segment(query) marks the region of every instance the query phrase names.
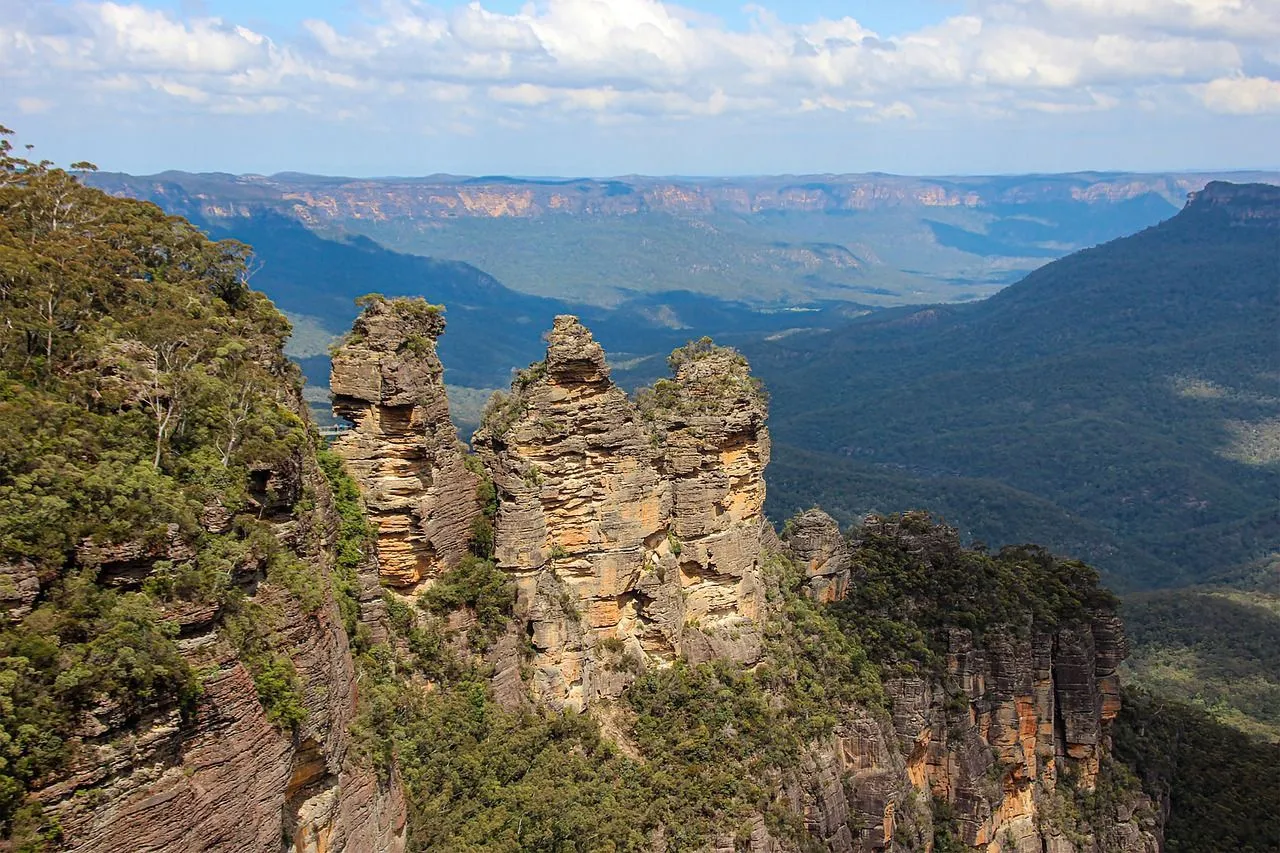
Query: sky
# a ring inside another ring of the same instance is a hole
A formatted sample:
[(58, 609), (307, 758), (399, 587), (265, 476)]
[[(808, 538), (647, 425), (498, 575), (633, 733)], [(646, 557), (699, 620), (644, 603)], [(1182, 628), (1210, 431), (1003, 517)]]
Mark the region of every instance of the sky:
[(757, 3), (642, 0), (437, 0), (0, 0), (0, 122), (53, 161), (93, 160), (100, 168), (146, 174), (171, 169), (269, 174), (280, 171), (351, 175), (718, 175), (883, 172), (930, 175), (1116, 170), (1138, 171), (1280, 169), (1280, 0), (761, 0)]

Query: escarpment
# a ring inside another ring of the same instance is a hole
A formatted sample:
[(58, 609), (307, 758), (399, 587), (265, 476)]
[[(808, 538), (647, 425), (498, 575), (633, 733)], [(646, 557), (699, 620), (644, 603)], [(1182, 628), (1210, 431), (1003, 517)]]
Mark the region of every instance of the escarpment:
[(372, 297), (349, 334), (333, 353), (330, 384), (336, 413), (354, 426), (333, 445), (361, 485), (369, 518), (377, 526), (381, 576), (389, 586), (409, 593), (466, 554), (472, 525), (480, 513), (474, 497), (478, 478), (466, 469), (456, 432), (450, 420), (441, 366), (434, 345), (446, 325), (440, 309), (421, 300), (384, 300)]
[[(334, 408), (354, 425), (329, 451), (307, 422), (297, 373), (281, 352), (289, 326), (245, 281), (245, 246), (213, 242), (148, 205), (106, 197), (43, 165), (13, 159), (4, 145), (0, 165), (20, 177), (0, 188), (0, 248), (15, 286), (0, 288), (0, 415), (6, 423), (0, 465), (0, 847), (32, 850), (395, 853), (409, 849), (751, 850), (755, 853), (958, 849), (1066, 853), (1157, 850), (1158, 826), (1109, 752), (1124, 643), (1111, 601), (1089, 568), (1030, 547), (991, 553), (961, 548), (954, 532), (917, 513), (868, 520), (848, 536), (816, 509), (791, 521), (779, 539), (763, 515), (770, 446), (766, 398), (741, 355), (702, 339), (671, 354), (672, 376), (630, 398), (612, 382), (604, 351), (575, 317), (557, 317), (545, 357), (490, 404), (469, 456), (451, 426), (435, 341), (444, 328), (439, 309), (421, 300), (373, 299), (333, 357)], [(43, 228), (40, 210), (75, 219), (76, 228)], [(44, 272), (66, 257), (82, 260), (54, 283)], [(66, 307), (65, 323), (36, 325)]]
[[(806, 817), (822, 827), (849, 813), (856, 815), (853, 849), (913, 849), (897, 836), (930, 826), (933, 836), (987, 851), (1159, 851), (1159, 823), (1153, 804), (1110, 761), (1110, 729), (1119, 708), (1117, 667), (1125, 654), (1123, 631), (1111, 600), (1096, 591), (1078, 564), (1054, 564), (1044, 552), (1008, 550), (995, 558), (962, 550), (955, 529), (931, 524), (925, 515), (910, 514), (900, 519), (868, 518), (854, 543), (843, 542), (834, 523), (820, 511), (808, 511), (790, 522), (784, 536), (813, 596), (834, 601), (838, 620), (879, 633), (899, 631), (900, 642), (915, 632), (928, 649), (894, 655), (900, 662), (884, 669), (888, 717), (854, 714), (810, 758), (828, 775), (846, 778), (846, 786), (813, 789)], [(971, 587), (976, 597), (1018, 597), (1005, 603), (975, 602), (946, 590)], [(1026, 596), (991, 576), (1002, 572), (1017, 573)], [(1062, 595), (1073, 604), (1042, 605), (1025, 597)], [(897, 589), (887, 596), (867, 588), (888, 582)], [(1083, 818), (1080, 803), (1091, 797), (1093, 813)], [(1065, 574), (1067, 589), (1046, 590)], [(886, 562), (896, 562), (902, 571), (883, 572)], [(961, 626), (984, 621), (982, 628)], [(974, 621), (970, 608), (984, 617)]]
[[(0, 139), (0, 246), (7, 284), (0, 296), (0, 366), (5, 449), (0, 458), (0, 740), (0, 849), (110, 853), (172, 851), (397, 853), (404, 849), (406, 816), (403, 792), (354, 750), (350, 726), (359, 709), (355, 649), (376, 641), (384, 623), (375, 554), (342, 519), (331, 471), (305, 416), (299, 372), (282, 354), (290, 326), (266, 298), (247, 287), (245, 245), (211, 242), (198, 229), (147, 204), (108, 197), (59, 170), (11, 156), (9, 141)], [(47, 335), (29, 335), (36, 298), (44, 299)]]
[[(527, 637), (523, 686), (541, 707), (592, 711), (629, 751), (625, 710), (631, 685), (640, 675), (719, 659), (745, 671), (773, 672), (781, 654), (814, 655), (811, 618), (826, 619), (862, 647), (878, 669), (882, 701), (849, 701), (832, 685), (821, 711), (835, 721), (825, 733), (801, 737), (789, 758), (761, 777), (780, 808), (805, 827), (799, 836), (756, 814), (733, 837), (708, 838), (709, 850), (794, 851), (813, 841), (832, 851), (971, 849), (991, 851), (1157, 851), (1159, 825), (1149, 804), (1109, 761), (1109, 727), (1118, 707), (1117, 667), (1125, 650), (1114, 607), (1087, 568), (1031, 549), (990, 555), (961, 548), (956, 533), (921, 514), (868, 519), (852, 540), (820, 509), (789, 520), (779, 541), (763, 517), (769, 439), (765, 396), (741, 355), (703, 339), (671, 354), (672, 376), (630, 398), (612, 382), (604, 350), (574, 317), (558, 317), (549, 335), (546, 359), (519, 373), (509, 394), (494, 397), (472, 442), (494, 491), (492, 561), (517, 587), (514, 631)], [(801, 617), (782, 589), (793, 583), (822, 616)], [(799, 701), (776, 681), (780, 707)], [(802, 718), (774, 724), (808, 731)], [(454, 485), (471, 497), (474, 480)]]
[[(353, 750), (349, 729), (357, 710), (356, 671), (351, 643), (361, 629), (375, 636), (381, 623), (376, 561), (364, 559), (345, 589), (335, 587), (333, 554), (338, 525), (329, 486), (305, 442), (284, 458), (249, 465), (253, 480), (263, 486), (234, 511), (217, 499), (203, 510), (204, 529), (175, 533), (161, 543), (127, 542), (107, 547), (86, 540), (77, 557), (102, 582), (126, 596), (145, 589), (159, 601), (159, 618), (175, 627), (177, 651), (199, 678), (199, 694), (187, 708), (165, 702), (139, 716), (104, 697), (85, 714), (72, 739), (69, 762), (31, 792), (43, 824), (57, 827), (60, 849), (82, 853), (131, 853), (138, 850), (245, 851), (287, 850), (296, 853), (397, 853), (405, 848), (405, 804), (400, 788), (381, 779)], [(122, 654), (131, 655), (132, 636), (124, 635)], [(301, 400), (290, 399), (290, 409), (301, 411)]]
[[(498, 491), (494, 560), (516, 578), (535, 654), (534, 694), (555, 706), (583, 708), (594, 698), (617, 696), (629, 681), (627, 660), (662, 666), (681, 656), (699, 659), (723, 655), (747, 664), (759, 657), (758, 631), (763, 599), (759, 564), (763, 527), (763, 469), (769, 456), (764, 410), (740, 356), (706, 346), (665, 385), (667, 408), (642, 411), (611, 381), (603, 350), (575, 317), (557, 317), (544, 361), (522, 373), (509, 395), (493, 401), (473, 442)], [(715, 372), (727, 385), (712, 388), (708, 378)]]

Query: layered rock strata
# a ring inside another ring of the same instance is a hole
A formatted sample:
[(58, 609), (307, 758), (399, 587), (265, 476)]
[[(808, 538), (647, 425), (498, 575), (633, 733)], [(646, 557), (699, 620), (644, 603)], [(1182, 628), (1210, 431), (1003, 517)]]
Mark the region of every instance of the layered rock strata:
[[(226, 631), (218, 602), (166, 602), (162, 616), (179, 625), (179, 650), (201, 677), (202, 694), (193, 712), (185, 718), (176, 707), (161, 707), (142, 720), (127, 721), (114, 706), (102, 705), (85, 718), (72, 749), (73, 763), (32, 795), (62, 832), (62, 849), (78, 853), (132, 853), (139, 850), (322, 853), (402, 853), (406, 842), (405, 801), (395, 780), (381, 780), (368, 764), (357, 759), (348, 730), (357, 709), (355, 665), (339, 610), (328, 585), (337, 520), (327, 486), (309, 451), (261, 470), (275, 485), (271, 505), (250, 502), (250, 514), (268, 518), (280, 544), (300, 559), (325, 591), (317, 608), (305, 609), (294, 594), (264, 577), (265, 565), (253, 562), (235, 567), (232, 581), (250, 592), (253, 626), (272, 653), (290, 661), (304, 718), (292, 731), (270, 722), (251, 674)], [(125, 591), (138, 588), (160, 560), (180, 564), (196, 557), (191, 545), (175, 535), (164, 544), (129, 543), (105, 549), (86, 542), (77, 558), (96, 568), (100, 578)], [(360, 568), (361, 618), (374, 637), (380, 628), (376, 561), (370, 557)], [(285, 505), (306, 492), (315, 496), (311, 506)], [(222, 513), (209, 511), (204, 516), (221, 529)]]
[[(891, 713), (885, 717), (852, 708), (827, 742), (813, 745), (807, 758), (812, 770), (803, 781), (796, 802), (811, 832), (834, 851), (922, 849), (921, 838), (933, 836), (934, 800), (947, 804), (960, 844), (990, 853), (1091, 853), (1098, 850), (1155, 853), (1160, 849), (1158, 822), (1148, 798), (1134, 793), (1104, 807), (1102, 833), (1083, 833), (1070, 826), (1070, 797), (1096, 788), (1110, 747), (1109, 728), (1119, 709), (1117, 668), (1126, 651), (1121, 623), (1113, 611), (1101, 611), (1073, 623), (1056, 626), (1035, 625), (1025, 638), (1008, 633), (988, 635), (978, 644), (969, 630), (950, 630), (943, 673), (899, 676), (885, 682)], [(805, 572), (811, 595), (829, 601), (833, 590), (857, 581), (849, 573), (857, 544), (844, 541), (833, 521), (819, 511), (808, 511), (791, 522), (785, 538), (793, 558)], [(926, 554), (938, 544), (928, 537), (956, 538), (953, 530), (916, 534), (882, 518), (865, 522), (882, 535), (892, 532), (911, 553)], [(842, 778), (843, 786), (822, 782)]]
[(763, 400), (738, 354), (707, 345), (678, 365), (675, 379), (664, 382), (641, 410), (612, 382), (603, 350), (574, 316), (556, 317), (545, 360), (520, 375), (510, 396), (494, 401), (473, 441), (498, 490), (495, 561), (515, 577), (535, 654), (534, 695), (555, 707), (583, 708), (595, 697), (619, 695), (636, 665), (665, 664), (682, 655), (698, 660), (719, 654), (748, 664), (759, 656), (759, 621), (763, 600), (759, 563), (763, 530), (764, 471), (769, 445)]
[(333, 353), (330, 383), (335, 413), (353, 423), (353, 429), (340, 437), (333, 445), (361, 487), (370, 521), (376, 525), (382, 580), (401, 591), (411, 592), (465, 555), (479, 510), (474, 496), (480, 479), (464, 466), (464, 453), (450, 419), (441, 365), (434, 344), (446, 326), (440, 310), (421, 300), (372, 300), (355, 323), (352, 332)]
[(796, 516), (787, 522), (783, 535), (792, 558), (803, 571), (806, 592), (814, 600), (825, 604), (843, 599), (849, 583), (852, 560), (849, 547), (837, 523), (821, 509), (810, 509)]

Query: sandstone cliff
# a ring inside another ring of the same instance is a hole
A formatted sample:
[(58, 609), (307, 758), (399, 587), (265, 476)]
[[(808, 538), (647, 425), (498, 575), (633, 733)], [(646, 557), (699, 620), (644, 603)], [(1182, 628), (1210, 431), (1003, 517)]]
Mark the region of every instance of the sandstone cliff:
[[(943, 665), (936, 672), (901, 673), (885, 679), (890, 717), (853, 711), (826, 742), (815, 745), (801, 803), (809, 826), (834, 850), (921, 849), (920, 836), (933, 833), (940, 813), (947, 817), (957, 842), (969, 848), (1023, 853), (1105, 851), (1157, 852), (1160, 848), (1159, 823), (1151, 803), (1134, 786), (1118, 788), (1109, 768), (1109, 731), (1119, 709), (1118, 665), (1126, 653), (1122, 626), (1113, 609), (1103, 608), (1058, 625), (1031, 623), (1023, 634), (1010, 627), (976, 639), (972, 630), (947, 629)], [(808, 511), (791, 522), (785, 538), (791, 554), (804, 571), (811, 594), (823, 600), (839, 600), (848, 586), (858, 584), (858, 543), (846, 543), (834, 521), (819, 511)], [(960, 550), (955, 530), (943, 527), (924, 529), (912, 524), (872, 517), (865, 522), (862, 535), (892, 539), (927, 566)], [(1075, 799), (1102, 786), (1109, 790), (1086, 828)]]
[(499, 507), (495, 521), (496, 563), (515, 575), (535, 652), (534, 693), (552, 706), (582, 708), (598, 696), (617, 696), (629, 681), (625, 660), (663, 666), (681, 655), (697, 659), (723, 655), (747, 664), (759, 657), (758, 631), (763, 592), (758, 565), (763, 533), (764, 467), (769, 458), (763, 403), (740, 356), (708, 345), (677, 366), (675, 378), (662, 384), (663, 399), (642, 411), (611, 381), (603, 350), (574, 317), (557, 317), (545, 360), (519, 376), (510, 396), (494, 401), (473, 441), (498, 490)]
[[(202, 694), (191, 712), (164, 706), (133, 722), (108, 703), (87, 716), (77, 736), (71, 765), (33, 793), (46, 818), (61, 828), (62, 849), (84, 853), (154, 851), (294, 851), (298, 853), (395, 853), (405, 848), (405, 804), (398, 786), (384, 783), (352, 750), (349, 729), (357, 708), (356, 673), (349, 639), (330, 581), (337, 523), (329, 490), (309, 447), (282, 463), (258, 466), (256, 475), (263, 488), (244, 509), (262, 520), (301, 574), (287, 581), (272, 574), (265, 556), (230, 566), (232, 585), (250, 594), (198, 601), (174, 599), (162, 606), (163, 616), (179, 626), (179, 649), (201, 678)], [(175, 536), (168, 542), (101, 547), (86, 541), (77, 558), (95, 569), (99, 581), (122, 591), (140, 588), (155, 572), (180, 572), (197, 557), (188, 539)], [(272, 721), (255, 674), (264, 666), (287, 667), (299, 707), (295, 726)], [(380, 622), (376, 561), (363, 560), (357, 605), (370, 626)], [(237, 524), (237, 515), (212, 505), (203, 514), (207, 533), (224, 534)]]
[(441, 365), (434, 344), (446, 325), (440, 310), (420, 300), (387, 301), (374, 298), (356, 321), (352, 332), (333, 353), (330, 383), (336, 413), (355, 425), (333, 445), (361, 486), (370, 520), (377, 526), (381, 577), (391, 587), (409, 593), (466, 554), (472, 525), (480, 513), (474, 497), (479, 479), (465, 467), (463, 453), (450, 418)]
[[(767, 656), (762, 638), (782, 613), (763, 559), (788, 559), (799, 569), (804, 594), (823, 605), (838, 606), (867, 579), (861, 572), (872, 542), (889, 542), (927, 573), (961, 552), (953, 529), (869, 518), (859, 542), (849, 542), (827, 514), (812, 509), (789, 522), (780, 543), (762, 516), (769, 446), (765, 398), (742, 356), (704, 340), (672, 353), (673, 376), (631, 398), (613, 384), (604, 351), (574, 317), (557, 317), (544, 360), (518, 375), (510, 394), (494, 398), (472, 442), (497, 491), (493, 560), (517, 584), (516, 626), (530, 641), (524, 686), (542, 706), (597, 712), (624, 749), (630, 749), (612, 704), (642, 670), (720, 658), (751, 668)], [(826, 709), (838, 719), (832, 732), (799, 748), (790, 768), (773, 779), (779, 804), (803, 822), (806, 836), (830, 851), (927, 850), (941, 837), (975, 850), (1070, 853), (1159, 850), (1158, 824), (1149, 805), (1128, 782), (1116, 781), (1109, 763), (1109, 728), (1118, 708), (1117, 667), (1124, 654), (1123, 634), (1113, 611), (1103, 606), (1060, 621), (1024, 621), (994, 634), (947, 628), (938, 665), (885, 669), (886, 709), (849, 704)], [(708, 848), (784, 852), (800, 848), (761, 817), (745, 830)], [(379, 376), (396, 376), (405, 361), (362, 343), (342, 349), (335, 376), (379, 365)], [(420, 442), (434, 430), (424, 414), (397, 437), (357, 431), (369, 458), (387, 458), (399, 441)], [(520, 692), (510, 642), (492, 652), (507, 695)], [(433, 494), (473, 499), (474, 479), (432, 477)], [(433, 360), (414, 369), (417, 386), (439, 388), (441, 366)], [(1081, 814), (1080, 799), (1101, 786), (1108, 792), (1087, 816)], [(378, 480), (360, 476), (371, 505), (378, 502)], [(368, 407), (356, 415), (362, 426), (374, 417)], [(349, 389), (335, 404), (351, 411)]]
[[(798, 178), (783, 176), (703, 181), (637, 177), (621, 180), (525, 181), (516, 179), (439, 177), (338, 181), (297, 176), (242, 176), (210, 181), (209, 177), (169, 173), (164, 176), (141, 177), (100, 173), (92, 181), (112, 191), (153, 200), (170, 210), (221, 219), (255, 215), (266, 209), (278, 210), (312, 223), (369, 220), (443, 220), (463, 218), (530, 218), (550, 216), (613, 217), (659, 213), (686, 216), (720, 213), (748, 215), (778, 211), (834, 212), (941, 207), (979, 208), (1052, 202), (1107, 204), (1156, 195), (1175, 205), (1218, 176), (1204, 173), (1110, 175), (1074, 174), (1026, 177), (999, 181), (983, 178), (934, 179), (883, 175), (820, 175)], [(1275, 173), (1255, 172), (1233, 176), (1233, 180), (1274, 181)]]

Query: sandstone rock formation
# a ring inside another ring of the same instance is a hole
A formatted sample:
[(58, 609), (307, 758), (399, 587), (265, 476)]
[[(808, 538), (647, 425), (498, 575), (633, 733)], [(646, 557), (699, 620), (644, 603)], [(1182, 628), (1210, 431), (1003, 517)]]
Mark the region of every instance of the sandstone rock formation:
[[(887, 719), (853, 708), (828, 741), (813, 745), (807, 758), (811, 766), (796, 801), (812, 831), (834, 851), (922, 849), (921, 838), (932, 835), (931, 799), (943, 801), (953, 813), (960, 844), (994, 853), (1117, 851), (1155, 853), (1160, 849), (1158, 821), (1148, 798), (1136, 794), (1105, 816), (1106, 838), (1073, 832), (1066, 817), (1072, 792), (1094, 790), (1110, 748), (1109, 730), (1119, 708), (1117, 668), (1126, 653), (1122, 628), (1114, 611), (1100, 611), (1072, 624), (1033, 627), (1028, 637), (998, 632), (977, 643), (969, 630), (950, 630), (944, 672), (891, 677), (885, 684), (892, 711)], [(819, 511), (809, 511), (794, 519), (785, 538), (793, 558), (806, 572), (808, 590), (818, 600), (831, 600), (832, 589), (858, 581), (848, 573), (855, 544), (846, 543), (832, 521)], [(929, 537), (956, 540), (953, 529), (918, 534), (892, 521), (868, 518), (866, 528), (901, 539), (908, 551), (922, 554), (939, 545)], [(844, 826), (859, 828), (845, 838)], [(829, 784), (831, 778), (846, 780), (844, 785)]]
[(519, 376), (510, 396), (493, 402), (473, 442), (499, 492), (495, 561), (515, 576), (536, 654), (533, 693), (553, 706), (583, 708), (596, 696), (617, 696), (629, 680), (627, 660), (662, 666), (681, 654), (698, 659), (720, 654), (748, 664), (759, 656), (758, 624), (764, 599), (758, 564), (763, 532), (764, 471), (769, 446), (762, 398), (738, 354), (706, 345), (676, 365), (676, 378), (664, 382), (639, 409), (612, 383), (603, 350), (575, 317), (556, 318), (545, 360)]
[[(357, 709), (357, 692), (353, 657), (335, 599), (327, 589), (317, 609), (307, 610), (289, 590), (265, 579), (260, 563), (238, 566), (233, 581), (252, 591), (253, 623), (268, 648), (290, 660), (306, 716), (294, 731), (283, 730), (268, 719), (249, 670), (219, 620), (219, 605), (174, 602), (164, 605), (164, 617), (180, 625), (179, 649), (201, 678), (203, 692), (191, 716), (167, 706), (138, 721), (122, 720), (114, 707), (99, 707), (83, 724), (70, 767), (33, 793), (47, 815), (61, 826), (64, 849), (78, 853), (133, 853), (140, 850), (323, 853), (398, 853), (405, 848), (405, 801), (397, 783), (380, 780), (372, 768), (356, 758), (348, 729)], [(304, 561), (318, 579), (329, 575), (336, 522), (328, 489), (310, 454), (301, 454), (264, 471), (263, 481), (278, 480), (274, 495), (315, 494), (314, 507), (257, 504), (281, 544)], [(108, 549), (85, 543), (79, 559), (97, 564), (100, 579), (124, 590), (138, 588), (160, 559), (179, 563), (193, 558), (195, 552), (175, 534), (167, 544), (128, 543)], [(367, 606), (376, 601), (377, 562), (369, 558), (362, 567), (360, 580)], [(377, 622), (377, 607), (367, 607), (363, 617)]]
[(810, 509), (789, 520), (782, 534), (792, 557), (804, 571), (806, 590), (810, 597), (821, 603), (829, 603), (843, 599), (850, 579), (851, 558), (848, 544), (834, 519), (820, 509)]
[(333, 445), (361, 486), (370, 520), (377, 526), (382, 579), (389, 585), (409, 593), (466, 554), (473, 523), (480, 513), (474, 497), (479, 479), (466, 469), (455, 429), (450, 420), (441, 364), (434, 345), (446, 324), (439, 309), (423, 301), (373, 299), (355, 322), (352, 332), (333, 355), (330, 381), (335, 413), (351, 421), (354, 427)]

